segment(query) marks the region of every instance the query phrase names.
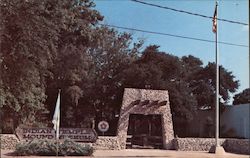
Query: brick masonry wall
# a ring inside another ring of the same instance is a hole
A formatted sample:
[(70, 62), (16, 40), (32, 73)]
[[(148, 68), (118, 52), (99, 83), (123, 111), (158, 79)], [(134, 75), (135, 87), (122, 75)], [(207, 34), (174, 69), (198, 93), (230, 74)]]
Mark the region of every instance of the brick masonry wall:
[[(215, 143), (215, 139), (213, 138), (175, 138), (173, 141), (173, 143), (175, 150), (184, 151), (209, 151), (212, 145), (213, 146)], [(224, 147), (225, 151), (228, 152), (243, 154), (250, 154), (250, 143), (248, 139), (219, 139), (219, 141), (220, 145)]]

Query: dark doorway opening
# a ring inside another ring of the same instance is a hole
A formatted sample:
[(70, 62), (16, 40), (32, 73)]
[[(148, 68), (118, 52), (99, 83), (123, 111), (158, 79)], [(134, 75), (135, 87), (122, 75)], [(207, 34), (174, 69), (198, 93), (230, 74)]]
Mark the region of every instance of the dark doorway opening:
[(126, 148), (135, 148), (152, 149), (156, 148), (157, 149), (161, 149), (163, 148), (162, 129), (162, 124), (161, 115), (152, 115), (134, 114), (130, 114), (129, 119), (129, 124), (127, 134), (127, 139)]

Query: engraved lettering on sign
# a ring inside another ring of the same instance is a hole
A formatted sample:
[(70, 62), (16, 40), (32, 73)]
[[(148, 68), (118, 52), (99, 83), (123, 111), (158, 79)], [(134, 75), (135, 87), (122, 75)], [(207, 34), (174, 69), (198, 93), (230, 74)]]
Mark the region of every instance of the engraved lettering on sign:
[[(64, 139), (68, 138), (74, 140), (72, 141), (81, 142), (95, 142), (97, 138), (97, 135), (94, 129), (88, 128), (60, 128), (60, 132), (59, 139)], [(17, 135), (19, 138), (20, 139), (30, 140), (35, 139), (55, 139), (55, 132), (53, 129), (47, 128), (18, 128), (16, 131)]]

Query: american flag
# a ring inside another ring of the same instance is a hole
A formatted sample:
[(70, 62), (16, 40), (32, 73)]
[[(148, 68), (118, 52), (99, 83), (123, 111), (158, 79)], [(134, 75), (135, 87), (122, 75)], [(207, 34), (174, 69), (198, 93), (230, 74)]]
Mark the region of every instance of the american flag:
[(217, 31), (217, 4), (216, 2), (215, 13), (214, 11), (213, 21), (213, 25), (212, 30), (215, 34)]

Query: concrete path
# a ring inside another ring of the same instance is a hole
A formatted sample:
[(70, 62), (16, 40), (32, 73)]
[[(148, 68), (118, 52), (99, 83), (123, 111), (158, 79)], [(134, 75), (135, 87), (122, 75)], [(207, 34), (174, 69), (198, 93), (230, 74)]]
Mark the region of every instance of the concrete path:
[(213, 154), (206, 152), (190, 152), (182, 151), (168, 150), (142, 149), (137, 149), (139, 150), (133, 149), (127, 149), (125, 150), (119, 150), (121, 151), (115, 150), (108, 150), (110, 151), (99, 150), (94, 153), (94, 157), (130, 157), (128, 158), (135, 157), (154, 157), (161, 158), (159, 157), (176, 158), (249, 158), (249, 156), (247, 155), (243, 155), (228, 153), (222, 156), (217, 156), (214, 154)]
[[(249, 155), (244, 155), (228, 153), (222, 156), (216, 156), (215, 154), (211, 154), (207, 152), (188, 152), (180, 151), (168, 150), (140, 149), (127, 149), (125, 150), (99, 150), (95, 151), (92, 157), (103, 158), (127, 158), (125, 157), (134, 158), (138, 157), (149, 158), (249, 158)], [(8, 150), (2, 150), (1, 153), (1, 158), (54, 158), (51, 156), (40, 156), (42, 157), (36, 156), (21, 156), (23, 157), (17, 156), (11, 156), (12, 151)], [(72, 158), (79, 158), (79, 156), (77, 157), (69, 157)], [(86, 158), (91, 158), (89, 157), (83, 157)]]

